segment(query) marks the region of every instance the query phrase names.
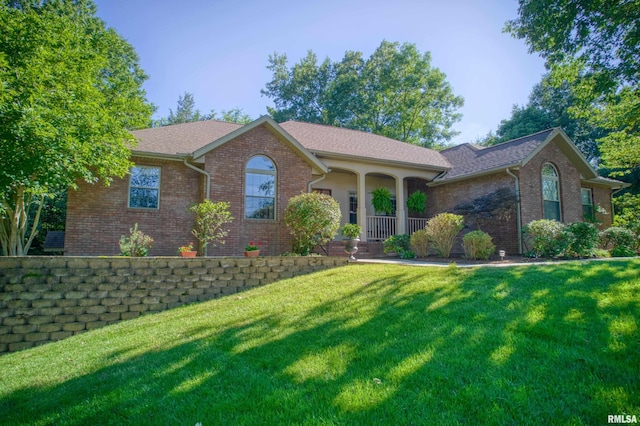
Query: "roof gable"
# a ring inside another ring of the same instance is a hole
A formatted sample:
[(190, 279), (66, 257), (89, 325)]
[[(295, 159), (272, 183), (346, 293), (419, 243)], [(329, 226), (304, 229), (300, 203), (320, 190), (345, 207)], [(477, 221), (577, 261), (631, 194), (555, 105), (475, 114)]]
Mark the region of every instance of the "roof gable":
[(444, 182), (469, 178), (480, 175), (492, 173), (499, 170), (514, 167), (523, 167), (549, 143), (556, 142), (560, 148), (585, 178), (595, 178), (597, 173), (564, 131), (559, 128), (552, 128), (540, 132), (488, 147), (484, 148), (469, 144), (465, 144), (442, 151), (442, 153), (453, 166), (439, 181)]

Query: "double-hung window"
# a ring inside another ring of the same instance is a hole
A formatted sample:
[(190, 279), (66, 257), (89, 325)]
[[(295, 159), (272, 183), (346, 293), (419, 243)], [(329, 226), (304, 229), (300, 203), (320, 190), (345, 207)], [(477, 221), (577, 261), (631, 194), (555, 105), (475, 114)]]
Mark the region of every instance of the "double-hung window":
[(593, 197), (591, 188), (581, 188), (581, 198), (583, 214), (583, 219), (590, 221), (595, 219), (595, 213), (593, 203)]
[(247, 163), (246, 168), (245, 203), (245, 217), (253, 219), (275, 219), (276, 182), (277, 172), (274, 164), (268, 157), (261, 155), (252, 157)]
[(542, 168), (542, 193), (544, 209), (544, 218), (558, 221), (561, 222), (560, 192), (558, 174), (556, 169), (551, 163), (545, 163)]
[(130, 173), (129, 198), (129, 208), (159, 209), (160, 181), (160, 167), (136, 166), (131, 168)]

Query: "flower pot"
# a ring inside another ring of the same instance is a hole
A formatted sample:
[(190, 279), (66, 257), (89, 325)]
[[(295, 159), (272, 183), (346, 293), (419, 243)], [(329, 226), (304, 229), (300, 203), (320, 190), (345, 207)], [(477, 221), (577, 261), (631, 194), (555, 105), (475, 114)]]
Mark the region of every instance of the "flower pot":
[(349, 261), (353, 261), (357, 260), (354, 255), (358, 250), (357, 244), (360, 241), (358, 237), (354, 239), (349, 239), (345, 240), (345, 252), (350, 255), (349, 256)]
[(258, 257), (260, 253), (260, 250), (252, 250), (250, 251), (244, 251), (244, 256), (247, 257), (253, 258), (254, 257)]
[(180, 253), (182, 257), (186, 257), (191, 258), (196, 257), (197, 253), (196, 251), (184, 251)]

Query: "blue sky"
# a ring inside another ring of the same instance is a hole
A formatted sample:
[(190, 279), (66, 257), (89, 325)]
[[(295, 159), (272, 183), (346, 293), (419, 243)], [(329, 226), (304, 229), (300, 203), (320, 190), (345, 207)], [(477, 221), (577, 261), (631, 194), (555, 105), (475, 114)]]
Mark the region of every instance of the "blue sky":
[(99, 17), (133, 45), (139, 55), (141, 65), (150, 78), (145, 84), (148, 99), (159, 108), (155, 117), (167, 116), (170, 108), (175, 109), (178, 97), (185, 92), (193, 93), (197, 108), (204, 112), (238, 107), (254, 118), (266, 114), (266, 106), (274, 104), (259, 92), (272, 77), (266, 68), (269, 54), (276, 52), (287, 55), (290, 64), (296, 63), (312, 49), (321, 61), (326, 57), (338, 62), (347, 50), (362, 51), (365, 57), (370, 56), (383, 40), (414, 43), (420, 52), (431, 52), (433, 66), (443, 70), (456, 95), (464, 96), (463, 119), (454, 126), (461, 133), (453, 143), (470, 142), (496, 128), (501, 120), (509, 117), (513, 104), (525, 104), (531, 90), (545, 71), (542, 58), (528, 53), (525, 43), (501, 32), (505, 21), (517, 17), (516, 0), (359, 0), (349, 1), (327, 0), (318, 1), (198, 0), (169, 1), (149, 0), (95, 0)]

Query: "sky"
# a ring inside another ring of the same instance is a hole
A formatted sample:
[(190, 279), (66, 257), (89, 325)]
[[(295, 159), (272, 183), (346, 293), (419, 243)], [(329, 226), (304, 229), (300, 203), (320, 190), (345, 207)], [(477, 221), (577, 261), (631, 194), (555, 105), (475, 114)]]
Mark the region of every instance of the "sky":
[(533, 86), (540, 81), (545, 69), (543, 60), (535, 54), (529, 54), (524, 40), (517, 40), (502, 31), (506, 21), (517, 17), (517, 0), (320, 0), (181, 0), (94, 0), (98, 8), (98, 16), (130, 43), (139, 55), (141, 67), (150, 78), (144, 84), (148, 100), (158, 108), (154, 118), (165, 117), (176, 108), (178, 98), (186, 92), (193, 94), (197, 109), (204, 113), (239, 108), (255, 119), (267, 113), (266, 106), (273, 106), (273, 101), (259, 93), (273, 77), (266, 68), (270, 53), (287, 54), (290, 67), (312, 50), (322, 62), (327, 56), (333, 62), (340, 61), (346, 51), (360, 51), (367, 59), (383, 40), (414, 43), (421, 53), (431, 52), (432, 66), (443, 71), (455, 94), (464, 97), (463, 118), (453, 126), (461, 134), (453, 139), (453, 143), (471, 142), (497, 128), (501, 120), (509, 118), (514, 104), (525, 105)]

